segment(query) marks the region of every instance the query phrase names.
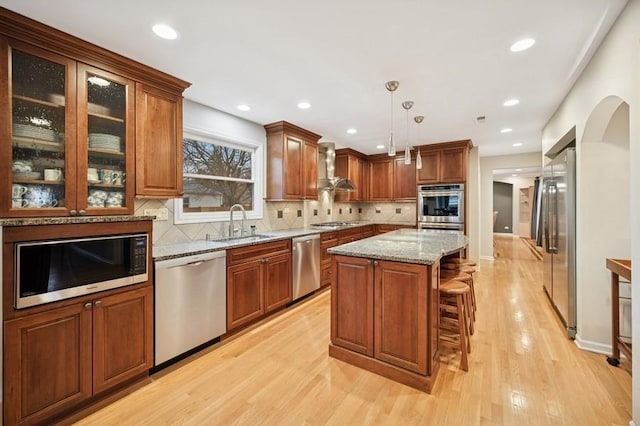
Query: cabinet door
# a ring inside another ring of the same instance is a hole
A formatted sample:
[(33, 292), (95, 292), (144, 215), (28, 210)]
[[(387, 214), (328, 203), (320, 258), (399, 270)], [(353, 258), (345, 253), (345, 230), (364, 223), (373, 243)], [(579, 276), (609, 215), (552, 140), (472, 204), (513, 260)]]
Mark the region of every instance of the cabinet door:
[(423, 164), (421, 169), (417, 169), (417, 183), (421, 184), (438, 183), (440, 174), (440, 151), (422, 151), (421, 154)]
[(264, 294), (264, 312), (266, 313), (285, 305), (292, 300), (291, 265), (291, 254), (284, 254), (282, 255), (266, 258), (265, 267)]
[(1, 126), (3, 144), (0, 148), (0, 163), (2, 167), (0, 210), (3, 217), (30, 216), (67, 216), (76, 205), (76, 63), (70, 59), (18, 42), (7, 43), (6, 39), (0, 39), (0, 53), (3, 59), (0, 66), (0, 105), (4, 114)]
[(264, 314), (263, 303), (263, 264), (262, 259), (239, 264), (227, 268), (227, 329), (230, 330), (261, 316)]
[(427, 374), (428, 358), (427, 352), (428, 346), (428, 307), (427, 269), (426, 265), (417, 265), (385, 261), (378, 261), (375, 267), (375, 320), (375, 358), (420, 374)]
[(137, 196), (161, 198), (181, 197), (183, 191), (182, 169), (183, 165), (182, 136), (182, 97), (159, 90), (143, 84), (136, 83), (136, 179), (135, 183)]
[(456, 149), (446, 149), (441, 151), (440, 162), (440, 182), (458, 183), (466, 181), (466, 150), (462, 148)]
[(370, 201), (391, 201), (393, 196), (394, 181), (393, 166), (393, 159), (381, 161), (374, 161), (370, 163), (370, 177), (371, 175), (369, 190)]
[(111, 387), (145, 372), (153, 366), (153, 303), (152, 286), (100, 298), (93, 302), (93, 340), (94, 344), (93, 361), (93, 389), (95, 395)]
[(304, 186), (305, 188), (304, 199), (317, 199), (318, 195), (317, 187), (318, 173), (318, 148), (316, 143), (314, 142), (305, 141), (304, 146), (304, 164), (303, 171), (305, 179)]
[(91, 304), (86, 309), (82, 304), (78, 304), (4, 322), (4, 424), (16, 424), (22, 422), (39, 423), (77, 404), (92, 395), (92, 360), (91, 356), (92, 344), (92, 319)]
[(404, 164), (404, 158), (400, 157), (394, 159), (394, 177), (395, 175), (394, 184), (394, 201), (407, 201), (416, 200), (417, 194), (416, 174), (415, 161), (413, 161), (409, 164)]
[(333, 266), (334, 276), (331, 291), (331, 343), (372, 357), (374, 352), (373, 323), (374, 319), (373, 314), (374, 297), (373, 292), (373, 263), (367, 259), (342, 256), (334, 256)]
[(358, 180), (354, 181), (358, 187), (358, 196), (360, 201), (365, 201), (369, 200), (369, 165), (367, 161), (359, 158), (357, 163), (357, 167), (359, 175)]
[(284, 198), (291, 199), (301, 199), (303, 195), (303, 182), (304, 176), (302, 168), (304, 163), (303, 151), (304, 149), (304, 143), (301, 139), (286, 135), (284, 142)]
[(78, 64), (78, 163), (77, 194), (78, 198), (77, 205), (78, 210), (85, 210), (90, 214), (124, 214), (133, 212), (134, 186), (134, 143), (135, 139), (134, 118), (134, 81), (82, 64)]

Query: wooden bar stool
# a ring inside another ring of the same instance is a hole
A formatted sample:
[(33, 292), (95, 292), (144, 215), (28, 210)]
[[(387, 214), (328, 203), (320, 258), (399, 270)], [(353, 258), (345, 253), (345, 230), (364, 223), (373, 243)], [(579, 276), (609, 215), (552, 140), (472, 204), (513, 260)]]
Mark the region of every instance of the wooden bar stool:
[(444, 263), (448, 263), (464, 265), (469, 266), (476, 266), (476, 262), (473, 261), (465, 258), (448, 258), (444, 260)]
[(469, 293), (470, 289), (468, 285), (462, 282), (453, 279), (449, 279), (440, 283), (440, 343), (445, 346), (460, 350), (461, 354), (460, 368), (465, 371), (468, 371), (468, 359), (467, 354), (471, 352), (470, 337), (464, 295)]
[(470, 275), (472, 279), (466, 280), (461, 280), (468, 284), (471, 288), (471, 292), (472, 306), (474, 314), (474, 321), (475, 319), (475, 313), (477, 309), (477, 305), (475, 292), (475, 288), (474, 284), (473, 275), (477, 270), (472, 266), (460, 264), (453, 263), (449, 263), (447, 261), (441, 265), (441, 271), (456, 271), (463, 272)]
[(468, 313), (469, 317), (469, 326), (471, 335), (475, 334), (474, 333), (475, 312), (473, 293), (473, 279), (471, 275), (467, 273), (454, 270), (447, 270), (441, 269), (440, 274), (441, 280), (447, 281), (451, 279), (455, 280), (460, 281), (468, 285), (470, 289), (469, 293), (465, 295), (465, 302), (469, 307)]

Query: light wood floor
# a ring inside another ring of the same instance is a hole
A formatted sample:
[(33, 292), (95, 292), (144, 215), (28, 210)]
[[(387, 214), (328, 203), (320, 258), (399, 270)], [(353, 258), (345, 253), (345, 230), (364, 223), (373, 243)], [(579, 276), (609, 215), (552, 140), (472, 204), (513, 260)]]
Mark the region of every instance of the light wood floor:
[(496, 261), (482, 262), (476, 285), (479, 304), (476, 332), (472, 339), (469, 373), (457, 369), (459, 357), (451, 352), (444, 354), (438, 378), (430, 395), (415, 390), (328, 357), (330, 294), (326, 292), (226, 343), (174, 368), (157, 373), (149, 384), (79, 421), (81, 425), (237, 424), (242, 425), (353, 425), (357, 424), (424, 425), (540, 425), (553, 424), (576, 425), (627, 425), (631, 417), (631, 378), (626, 361), (619, 369), (608, 366), (603, 355), (581, 351), (566, 337), (542, 291), (540, 263), (520, 239), (496, 238)]

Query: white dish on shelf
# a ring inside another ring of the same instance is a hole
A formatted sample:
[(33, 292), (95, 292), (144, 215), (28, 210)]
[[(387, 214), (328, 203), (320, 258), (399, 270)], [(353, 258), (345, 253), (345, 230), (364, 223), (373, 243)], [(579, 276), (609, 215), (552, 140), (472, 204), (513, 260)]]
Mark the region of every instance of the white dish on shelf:
[(42, 172), (35, 172), (31, 171), (29, 172), (14, 172), (13, 175), (14, 179), (39, 180), (42, 176)]
[(102, 182), (98, 179), (96, 180), (92, 179), (88, 179), (88, 183), (91, 184), (98, 184)]
[(90, 113), (108, 116), (111, 114), (110, 109), (104, 106), (92, 103), (88, 103), (88, 110)]

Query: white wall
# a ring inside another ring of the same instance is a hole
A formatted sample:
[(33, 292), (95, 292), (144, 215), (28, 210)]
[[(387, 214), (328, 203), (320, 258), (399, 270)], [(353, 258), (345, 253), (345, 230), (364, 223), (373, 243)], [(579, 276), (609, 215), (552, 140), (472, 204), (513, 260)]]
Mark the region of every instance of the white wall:
[(466, 228), (469, 241), (467, 257), (476, 261), (480, 259), (480, 228), (482, 214), (480, 207), (480, 160), (478, 147), (475, 147), (470, 150), (468, 161), (467, 178), (467, 186), (465, 190), (467, 194), (467, 221)]
[(493, 260), (493, 170), (496, 169), (524, 167), (541, 167), (542, 162), (540, 153), (527, 153), (525, 154), (489, 157), (480, 157), (480, 224), (480, 259)]
[[(599, 289), (608, 290), (608, 280), (595, 284), (583, 285), (589, 278), (581, 268), (587, 268), (585, 246), (598, 245), (603, 241), (587, 241), (583, 240), (585, 229), (601, 226), (602, 220), (610, 219), (610, 215), (596, 217), (581, 210), (584, 205), (593, 204), (589, 199), (589, 191), (579, 186), (587, 181), (586, 177), (618, 174), (627, 162), (620, 159), (614, 150), (607, 149), (604, 157), (595, 166), (592, 160), (604, 154), (595, 150), (608, 148), (604, 146), (589, 147), (592, 152), (584, 151), (583, 137), (587, 123), (592, 113), (602, 101), (614, 96), (629, 104), (629, 175), (628, 179), (630, 198), (628, 214), (630, 219), (630, 257), (634, 265), (640, 265), (640, 222), (635, 219), (640, 208), (640, 166), (640, 134), (640, 0), (631, 0), (572, 89), (544, 129), (542, 137), (544, 153), (575, 124), (576, 131), (578, 158), (578, 252), (578, 284), (581, 288), (578, 309), (578, 332), (580, 337), (592, 343), (600, 343), (603, 348), (610, 346), (610, 332), (602, 327), (591, 328), (594, 322), (608, 323), (607, 317), (610, 313), (606, 297)], [(633, 343), (640, 348), (640, 297), (632, 297)], [(633, 379), (633, 412), (635, 424), (640, 424), (640, 375), (634, 374)], [(633, 357), (633, 369), (640, 372), (640, 357)], [(591, 262), (604, 266), (604, 257)], [(617, 255), (625, 251), (625, 247), (619, 247)], [(603, 271), (597, 281), (604, 278), (607, 271)], [(601, 237), (609, 240), (609, 235)]]

